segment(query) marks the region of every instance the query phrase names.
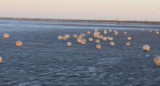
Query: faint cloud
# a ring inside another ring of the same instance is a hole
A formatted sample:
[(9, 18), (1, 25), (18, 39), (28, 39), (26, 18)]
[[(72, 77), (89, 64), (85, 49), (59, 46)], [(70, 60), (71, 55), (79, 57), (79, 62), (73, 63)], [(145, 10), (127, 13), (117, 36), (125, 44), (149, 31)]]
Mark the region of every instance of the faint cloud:
[(160, 8), (156, 8), (159, 10), (160, 10)]

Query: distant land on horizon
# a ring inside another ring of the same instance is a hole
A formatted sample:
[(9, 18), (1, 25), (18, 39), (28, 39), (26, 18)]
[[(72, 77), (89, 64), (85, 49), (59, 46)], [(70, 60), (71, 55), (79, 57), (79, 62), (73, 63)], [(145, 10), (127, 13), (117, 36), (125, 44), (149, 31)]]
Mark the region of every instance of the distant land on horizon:
[(150, 21), (142, 20), (144, 21), (136, 20), (96, 20), (90, 19), (92, 20), (85, 19), (87, 20), (75, 19), (56, 19), (42, 18), (16, 18), (12, 17), (14, 18), (10, 17), (0, 17), (0, 20), (19, 20), (34, 21), (63, 21), (78, 22), (105, 22), (120, 23), (135, 23), (150, 24), (160, 24), (160, 21)]

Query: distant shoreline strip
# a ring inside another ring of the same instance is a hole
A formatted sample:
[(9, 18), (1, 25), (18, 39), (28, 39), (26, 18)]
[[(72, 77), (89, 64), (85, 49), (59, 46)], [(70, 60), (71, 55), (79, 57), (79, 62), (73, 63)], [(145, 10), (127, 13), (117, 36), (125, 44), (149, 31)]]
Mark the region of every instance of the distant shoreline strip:
[(114, 23), (136, 23), (149, 24), (160, 24), (160, 21), (142, 21), (128, 20), (87, 20), (73, 19), (50, 19), (36, 18), (8, 18), (0, 17), (0, 20), (20, 20), (33, 21), (63, 21), (76, 22), (102, 22), (106, 23), (104, 22), (109, 23), (107, 22)]

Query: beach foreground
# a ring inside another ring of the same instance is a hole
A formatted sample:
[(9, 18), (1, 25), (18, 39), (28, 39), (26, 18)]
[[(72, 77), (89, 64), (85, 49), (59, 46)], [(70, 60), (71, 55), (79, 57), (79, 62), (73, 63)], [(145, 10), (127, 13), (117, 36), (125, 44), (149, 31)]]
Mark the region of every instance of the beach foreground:
[[(156, 35), (154, 29), (152, 33), (147, 30), (142, 31), (140, 30), (116, 30), (120, 32), (116, 37), (112, 32), (107, 34), (106, 36), (110, 36), (114, 37), (115, 46), (110, 46), (108, 41), (105, 42), (101, 40), (102, 49), (96, 49), (96, 43), (87, 41), (85, 45), (78, 44), (73, 37), (65, 41), (56, 39), (58, 35), (70, 34), (72, 36), (75, 32), (76, 34), (85, 33), (90, 30), (92, 34), (94, 30), (88, 29), (48, 29), (46, 30), (42, 30), (20, 31), (7, 31), (10, 35), (10, 39), (4, 39), (1, 35), (0, 44), (1, 47), (0, 54), (3, 58), (3, 62), (0, 65), (0, 86), (61, 86), (106, 86), (156, 86), (160, 85), (159, 80), (160, 82), (160, 67), (156, 67), (153, 62), (153, 58), (160, 55), (160, 46), (159, 48), (160, 40), (160, 35)], [(142, 52), (142, 45), (148, 44), (151, 48), (150, 52)], [(18, 40), (23, 41), (23, 47), (16, 47), (14, 43)], [(71, 47), (67, 47), (66, 43), (69, 41), (73, 43)], [(132, 40), (128, 42), (127, 37), (131, 35)], [(126, 46), (125, 43), (130, 42), (132, 46)], [(93, 35), (86, 35), (86, 40)], [(127, 31), (127, 35), (122, 34), (125, 31)], [(103, 28), (98, 31), (103, 32)], [(5, 31), (0, 33), (2, 36)]]

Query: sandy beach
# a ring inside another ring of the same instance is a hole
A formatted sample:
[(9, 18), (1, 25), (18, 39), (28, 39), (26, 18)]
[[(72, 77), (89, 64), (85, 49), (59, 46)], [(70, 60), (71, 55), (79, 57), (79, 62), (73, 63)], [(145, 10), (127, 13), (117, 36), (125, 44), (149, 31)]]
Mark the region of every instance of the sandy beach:
[[(87, 27), (89, 26), (82, 27), (82, 24), (78, 24), (77, 23), (78, 27), (74, 25), (69, 25), (75, 27), (66, 27), (61, 24), (58, 26), (52, 26), (58, 23), (53, 22), (25, 21), (6, 20), (1, 22), (0, 27), (1, 32), (0, 41), (0, 55), (3, 57), (3, 61), (0, 65), (0, 86), (159, 86), (160, 84), (160, 67), (156, 67), (153, 62), (154, 57), (160, 56), (160, 46), (159, 48), (160, 40), (160, 35), (155, 34), (155, 29), (159, 28), (160, 25), (152, 26), (144, 25), (144, 31), (141, 31), (143, 25), (139, 25), (139, 27), (133, 27), (131, 28), (122, 24), (120, 30), (117, 25), (117, 27), (109, 27), (105, 26), (101, 27), (100, 25)], [(103, 36), (110, 36), (114, 38), (115, 46), (110, 46), (108, 40), (105, 42), (101, 40), (102, 49), (96, 49), (96, 43), (87, 41), (85, 45), (78, 44), (74, 38), (72, 37), (65, 41), (56, 39), (58, 35), (70, 34), (72, 36), (75, 32), (76, 34), (85, 33), (91, 30), (91, 35), (86, 35), (86, 39), (93, 36), (93, 32), (96, 27), (101, 33), (105, 29), (115, 29), (120, 33), (116, 36), (111, 32)], [(142, 46), (146, 44), (150, 45), (151, 48), (150, 52), (142, 52)], [(15, 42), (20, 39), (23, 43), (23, 47), (16, 47)], [(10, 33), (10, 39), (4, 39), (3, 36), (4, 33)], [(66, 44), (68, 41), (72, 42), (72, 46), (68, 48)], [(125, 43), (130, 42), (132, 46), (126, 46)], [(126, 37), (132, 37), (132, 40), (128, 41)], [(151, 28), (154, 32), (148, 32)], [(34, 26), (30, 23), (35, 24), (40, 26)], [(126, 31), (127, 35), (122, 34)], [(46, 24), (42, 26), (42, 24)], [(114, 24), (110, 24), (111, 26)]]

